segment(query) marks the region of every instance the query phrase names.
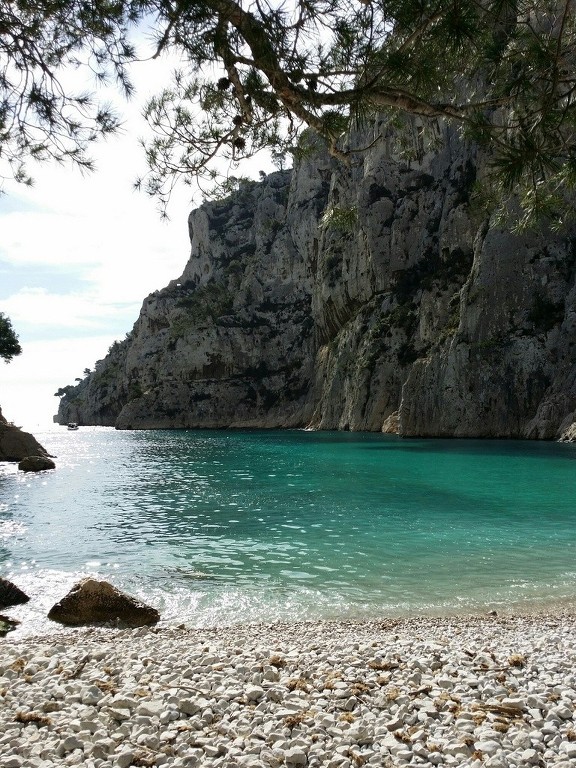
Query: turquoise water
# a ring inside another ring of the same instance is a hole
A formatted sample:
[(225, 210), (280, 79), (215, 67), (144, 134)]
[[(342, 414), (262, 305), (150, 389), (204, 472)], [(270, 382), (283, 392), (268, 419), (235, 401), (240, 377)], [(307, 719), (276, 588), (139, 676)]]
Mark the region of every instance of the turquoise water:
[(521, 609), (574, 600), (576, 589), (576, 446), (567, 444), (489, 441), (404, 440), (378, 434), (259, 431), (168, 431), (121, 432), (103, 428), (83, 428), (73, 433), (61, 428), (36, 436), (57, 458), (57, 471), (32, 475), (17, 472), (15, 465), (0, 465), (0, 574), (14, 581), (36, 599), (11, 613), (24, 620), (27, 628), (47, 630), (45, 613), (83, 574), (104, 578), (158, 607), (166, 621), (185, 621), (197, 626), (283, 619), (348, 618)]

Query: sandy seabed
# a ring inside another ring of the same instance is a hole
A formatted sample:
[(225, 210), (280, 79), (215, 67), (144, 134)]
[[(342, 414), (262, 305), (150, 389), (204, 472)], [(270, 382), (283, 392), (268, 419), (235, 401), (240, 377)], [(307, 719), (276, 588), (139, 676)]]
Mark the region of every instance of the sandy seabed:
[(50, 636), (0, 640), (0, 768), (50, 768), (57, 765), (79, 765), (97, 768), (140, 766), (244, 766), (248, 768), (359, 768), (363, 766), (468, 766), (494, 768), (534, 766), (572, 768), (576, 763), (576, 616), (572, 611), (528, 616), (435, 618), (236, 626), (210, 629), (163, 628), (67, 630)]

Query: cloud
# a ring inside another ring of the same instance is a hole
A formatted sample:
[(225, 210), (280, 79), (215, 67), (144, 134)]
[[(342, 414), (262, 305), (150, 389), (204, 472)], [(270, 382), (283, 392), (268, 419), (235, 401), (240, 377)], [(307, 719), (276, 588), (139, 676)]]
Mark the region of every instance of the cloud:
[(60, 294), (50, 293), (42, 288), (26, 288), (2, 302), (2, 309), (11, 319), (13, 325), (22, 338), (43, 338), (52, 333), (54, 328), (67, 332), (72, 329), (75, 335), (80, 335), (107, 327), (112, 331), (118, 327), (125, 315), (137, 312), (134, 303), (128, 302), (123, 305), (106, 300), (92, 292), (81, 294)]
[(52, 264), (58, 266), (86, 264), (95, 259), (98, 251), (98, 244), (92, 245), (88, 248), (83, 247), (87, 220), (61, 212), (56, 214), (49, 212), (28, 212), (16, 211), (1, 216), (2, 226), (2, 242), (0, 246), (0, 254), (5, 262), (20, 265), (29, 265), (40, 264), (44, 266)]
[(13, 213), (0, 217), (3, 235), (0, 247), (0, 259), (13, 269), (17, 267), (21, 273), (38, 269), (44, 272), (51, 267), (59, 272), (65, 289), (67, 272), (72, 277), (96, 284), (96, 292), (112, 290), (129, 300), (141, 299), (150, 292), (164, 286), (172, 279), (180, 275), (188, 259), (189, 249), (186, 216), (176, 222), (165, 224), (156, 219), (154, 213), (143, 211), (125, 211), (121, 216), (114, 207), (102, 206), (96, 216), (93, 212), (83, 214)]
[[(44, 203), (42, 210), (27, 209), (3, 211), (3, 200), (0, 200), (0, 216), (2, 228), (2, 241), (0, 245), (0, 258), (7, 263), (20, 265), (67, 266), (77, 267), (104, 264), (117, 267), (121, 263), (136, 264), (143, 259), (167, 262), (172, 270), (186, 262), (188, 249), (187, 216), (190, 206), (185, 197), (175, 208), (175, 218), (167, 223), (160, 221), (152, 201), (142, 195), (137, 196), (131, 192), (129, 184), (121, 185), (116, 174), (98, 174), (91, 183), (86, 179), (63, 185), (61, 175), (70, 179), (59, 167), (37, 189), (35, 200)], [(50, 210), (52, 200), (55, 195), (62, 205), (59, 211)]]

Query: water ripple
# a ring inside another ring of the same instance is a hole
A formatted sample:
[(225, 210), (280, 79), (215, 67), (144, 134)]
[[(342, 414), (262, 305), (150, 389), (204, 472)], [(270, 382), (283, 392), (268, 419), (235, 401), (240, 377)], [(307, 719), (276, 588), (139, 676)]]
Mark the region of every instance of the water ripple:
[(576, 579), (573, 566), (576, 545), (574, 445), (476, 441), (401, 441), (388, 436), (298, 432), (128, 432), (86, 427), (72, 434), (64, 430), (39, 437), (51, 452), (58, 455), (57, 472), (28, 477), (11, 469), (0, 474), (0, 571), (58, 600), (64, 585), (87, 571), (162, 605), (167, 616), (183, 616), (199, 625), (280, 618), (304, 618), (485, 608), (530, 601), (566, 599), (576, 596)]

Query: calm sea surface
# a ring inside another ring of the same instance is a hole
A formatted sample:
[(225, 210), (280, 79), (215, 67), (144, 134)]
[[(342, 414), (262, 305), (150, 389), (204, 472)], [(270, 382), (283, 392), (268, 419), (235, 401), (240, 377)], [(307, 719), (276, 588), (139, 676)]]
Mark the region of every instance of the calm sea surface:
[(167, 622), (184, 621), (197, 627), (250, 621), (374, 617), (533, 608), (576, 598), (576, 445), (528, 442), (405, 440), (377, 434), (289, 431), (159, 431), (123, 432), (102, 428), (81, 428), (75, 433), (62, 428), (36, 435), (57, 460), (57, 471), (34, 474), (19, 473), (14, 464), (0, 464), (0, 574), (14, 581), (34, 598), (29, 604), (9, 611), (24, 622), (19, 634), (50, 629), (44, 614), (84, 574), (106, 579), (158, 608)]

